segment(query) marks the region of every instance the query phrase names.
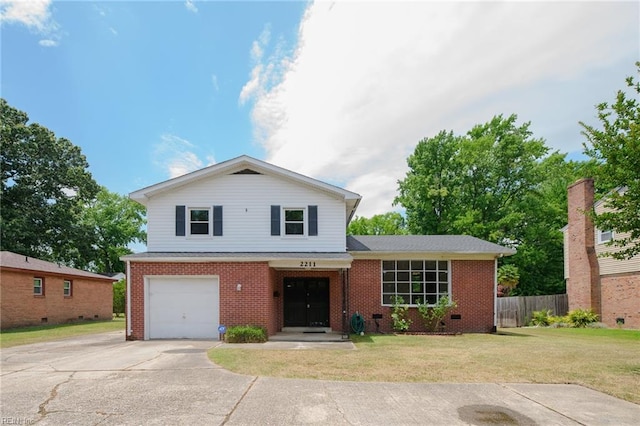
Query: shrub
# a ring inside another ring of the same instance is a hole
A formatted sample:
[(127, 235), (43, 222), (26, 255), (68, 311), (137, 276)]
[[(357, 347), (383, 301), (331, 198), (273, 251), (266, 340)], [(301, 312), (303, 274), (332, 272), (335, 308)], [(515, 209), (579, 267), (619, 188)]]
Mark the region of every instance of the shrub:
[(267, 341), (267, 334), (265, 329), (259, 326), (245, 325), (243, 326), (237, 326), (229, 327), (225, 335), (225, 341), (229, 343), (262, 343)]
[(113, 313), (117, 315), (124, 314), (125, 310), (126, 280), (122, 279), (114, 284), (113, 285)]
[(577, 309), (570, 311), (567, 316), (569, 320), (573, 327), (582, 328), (586, 327), (589, 324), (594, 323), (598, 321), (598, 315), (594, 313), (592, 309)]
[(533, 311), (531, 320), (530, 324), (534, 326), (545, 327), (550, 325), (554, 322), (551, 316), (551, 310), (544, 310), (540, 311)]
[(412, 322), (412, 320), (407, 317), (408, 313), (408, 305), (405, 304), (404, 299), (400, 296), (396, 296), (393, 303), (392, 308), (392, 313), (391, 315), (393, 323), (393, 329), (396, 331), (403, 332), (407, 332)]
[(429, 331), (435, 331), (444, 328), (443, 320), (448, 313), (457, 306), (456, 302), (452, 300), (446, 295), (439, 298), (436, 304), (430, 307), (427, 303), (422, 303), (418, 300), (417, 302), (418, 310), (424, 320), (425, 326)]

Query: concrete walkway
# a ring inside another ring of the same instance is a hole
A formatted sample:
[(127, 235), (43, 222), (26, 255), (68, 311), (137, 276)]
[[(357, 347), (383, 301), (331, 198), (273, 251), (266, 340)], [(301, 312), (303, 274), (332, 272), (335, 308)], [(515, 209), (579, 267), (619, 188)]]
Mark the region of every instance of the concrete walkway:
[[(638, 425), (640, 418), (640, 406), (577, 385), (503, 384), (368, 383), (289, 379), (243, 376), (226, 371), (207, 360), (206, 351), (220, 342), (183, 340), (136, 342), (126, 342), (122, 332), (78, 337), (61, 341), (1, 349), (0, 402), (1, 421), (6, 424), (156, 425), (176, 424), (239, 425), (327, 424), (370, 425), (420, 424), (443, 425)], [(351, 342), (271, 342), (262, 348), (288, 344), (288, 349), (312, 349), (312, 345), (334, 344), (347, 345)]]

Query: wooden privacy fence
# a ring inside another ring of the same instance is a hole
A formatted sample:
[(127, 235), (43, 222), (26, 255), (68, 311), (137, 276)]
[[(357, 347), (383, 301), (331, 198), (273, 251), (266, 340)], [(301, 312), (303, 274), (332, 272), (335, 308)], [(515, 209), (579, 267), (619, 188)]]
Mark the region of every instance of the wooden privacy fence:
[(497, 311), (498, 327), (519, 327), (527, 325), (530, 321), (534, 311), (551, 310), (551, 315), (558, 316), (563, 316), (567, 314), (568, 310), (568, 299), (567, 294), (559, 294), (557, 295), (530, 296), (502, 297), (497, 298)]

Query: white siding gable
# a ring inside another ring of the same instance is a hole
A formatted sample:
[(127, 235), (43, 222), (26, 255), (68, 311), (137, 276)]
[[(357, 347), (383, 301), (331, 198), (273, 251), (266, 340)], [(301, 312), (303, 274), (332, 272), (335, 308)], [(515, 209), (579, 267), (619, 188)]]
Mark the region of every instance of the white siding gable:
[[(345, 200), (338, 195), (285, 178), (266, 174), (225, 174), (203, 179), (149, 197), (147, 201), (148, 236), (147, 247), (152, 252), (346, 252), (346, 215)], [(308, 205), (316, 205), (318, 212), (318, 236), (271, 236), (271, 205), (278, 205), (282, 208), (305, 208), (305, 230), (308, 225)], [(223, 236), (190, 236), (188, 229), (188, 208), (212, 209), (215, 204), (223, 207)], [(175, 207), (183, 204), (187, 209), (187, 236), (175, 236)]]

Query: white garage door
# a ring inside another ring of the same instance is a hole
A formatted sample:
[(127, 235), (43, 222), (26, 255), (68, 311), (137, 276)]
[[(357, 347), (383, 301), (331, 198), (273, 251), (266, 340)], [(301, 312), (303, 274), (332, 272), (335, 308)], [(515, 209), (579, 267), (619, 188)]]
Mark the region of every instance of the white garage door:
[(219, 314), (219, 280), (215, 277), (202, 278), (198, 277), (153, 277), (148, 280), (148, 338), (152, 339), (167, 338), (218, 338)]

